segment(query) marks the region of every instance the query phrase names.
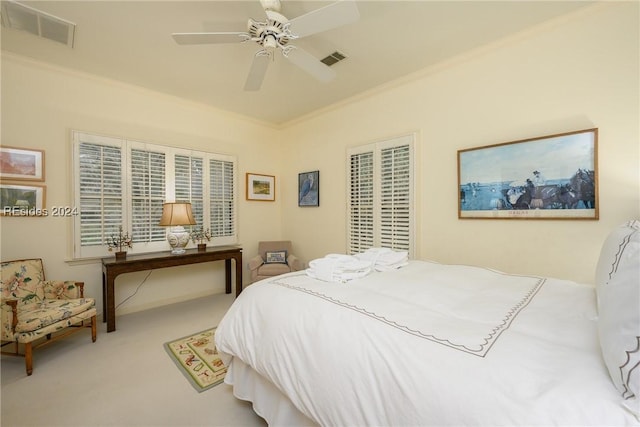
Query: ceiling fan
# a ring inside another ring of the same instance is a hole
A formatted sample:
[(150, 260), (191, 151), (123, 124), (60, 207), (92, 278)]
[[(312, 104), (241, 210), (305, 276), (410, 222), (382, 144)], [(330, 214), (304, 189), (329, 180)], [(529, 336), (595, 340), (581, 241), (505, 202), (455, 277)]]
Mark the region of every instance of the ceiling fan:
[(305, 71), (321, 81), (327, 82), (335, 78), (335, 71), (304, 50), (290, 43), (297, 39), (325, 31), (357, 21), (359, 17), (359, 12), (354, 0), (341, 0), (297, 17), (290, 20), (280, 13), (280, 0), (260, 0), (266, 15), (266, 21), (259, 21), (249, 18), (247, 32), (210, 32), (188, 33), (172, 33), (175, 42), (181, 45), (255, 42), (261, 47), (255, 55), (243, 90), (250, 91), (255, 91), (260, 89), (270, 61), (276, 50), (280, 50), (284, 57)]

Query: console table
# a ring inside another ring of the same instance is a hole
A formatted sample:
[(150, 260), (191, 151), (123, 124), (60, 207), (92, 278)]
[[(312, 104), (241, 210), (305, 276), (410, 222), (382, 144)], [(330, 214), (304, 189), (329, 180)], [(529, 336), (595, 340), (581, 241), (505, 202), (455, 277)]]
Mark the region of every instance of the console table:
[(115, 280), (118, 275), (125, 273), (199, 263), (223, 260), (225, 261), (225, 290), (227, 294), (231, 293), (231, 260), (235, 260), (235, 278), (236, 298), (242, 290), (242, 248), (234, 246), (226, 246), (222, 247), (208, 247), (205, 252), (194, 249), (188, 249), (184, 254), (174, 255), (169, 252), (129, 255), (125, 259), (117, 260), (113, 257), (102, 258), (103, 288), (103, 322), (107, 322), (107, 332), (116, 331), (115, 310)]

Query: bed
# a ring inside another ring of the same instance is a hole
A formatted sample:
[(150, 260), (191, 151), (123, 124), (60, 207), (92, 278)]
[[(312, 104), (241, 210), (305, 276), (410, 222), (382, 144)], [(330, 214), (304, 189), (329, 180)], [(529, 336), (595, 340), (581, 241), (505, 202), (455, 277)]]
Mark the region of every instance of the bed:
[(345, 283), (316, 279), (304, 271), (291, 273), (257, 282), (243, 291), (219, 324), (214, 340), (229, 370), (224, 381), (233, 386), (235, 397), (253, 402), (254, 410), (271, 425), (371, 426), (486, 425), (586, 425), (603, 426), (640, 425), (639, 360), (640, 321), (639, 316), (640, 221), (631, 221), (613, 231), (603, 246), (596, 273), (596, 286), (551, 278), (508, 274), (484, 268), (413, 260), (399, 268), (373, 272)]

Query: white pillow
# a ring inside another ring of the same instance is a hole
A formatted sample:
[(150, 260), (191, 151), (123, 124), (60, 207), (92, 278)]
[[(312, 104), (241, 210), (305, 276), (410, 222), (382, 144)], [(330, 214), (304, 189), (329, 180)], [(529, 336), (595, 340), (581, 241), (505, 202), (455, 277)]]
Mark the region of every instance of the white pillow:
[(604, 360), (613, 381), (624, 400), (624, 405), (640, 419), (640, 221), (632, 220), (618, 227), (610, 233), (603, 245), (596, 270), (596, 285), (599, 315), (598, 324), (598, 331)]

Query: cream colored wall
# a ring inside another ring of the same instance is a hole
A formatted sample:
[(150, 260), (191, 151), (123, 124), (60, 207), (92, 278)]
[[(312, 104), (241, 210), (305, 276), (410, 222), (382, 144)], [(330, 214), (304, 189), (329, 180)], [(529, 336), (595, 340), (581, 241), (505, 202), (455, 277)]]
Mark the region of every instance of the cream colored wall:
[[(639, 41), (638, 2), (618, 2), (597, 6), (464, 56), (355, 101), (291, 125), (283, 131), (287, 157), (285, 175), (283, 208), (284, 234), (295, 242), (299, 254), (307, 261), (331, 252), (344, 252), (346, 247), (346, 175), (345, 160), (347, 147), (416, 131), (419, 150), (417, 188), (419, 198), (415, 214), (419, 226), (418, 257), (448, 263), (460, 263), (487, 266), (509, 272), (552, 276), (591, 283), (601, 243), (612, 228), (630, 218), (640, 218), (639, 155)], [(457, 150), (594, 127), (599, 128), (599, 159), (600, 221), (462, 220), (457, 219)], [(320, 208), (298, 208), (296, 200), (296, 179), (298, 172), (320, 170)]]
[[(72, 205), (70, 131), (75, 129), (93, 133), (130, 138), (155, 143), (230, 154), (238, 157), (238, 185), (239, 241), (243, 243), (245, 260), (257, 252), (257, 241), (261, 239), (280, 239), (282, 230), (279, 196), (275, 203), (245, 201), (245, 172), (277, 174), (281, 167), (281, 158), (275, 146), (279, 131), (260, 123), (164, 95), (66, 70), (51, 68), (24, 58), (2, 54), (2, 145), (45, 149), (46, 207)], [(71, 219), (49, 217), (42, 218), (2, 217), (0, 221), (1, 243), (1, 258), (5, 260), (32, 257), (44, 258), (47, 278), (85, 280), (88, 295), (97, 297), (101, 308), (101, 265), (97, 263), (76, 264), (68, 263), (71, 253)], [(207, 264), (153, 271), (135, 295), (117, 310), (121, 314), (213, 293), (224, 292), (224, 263)], [(116, 281), (116, 305), (134, 293), (149, 272), (141, 272), (120, 276)]]
[[(74, 129), (158, 143), (238, 155), (238, 181), (239, 236), (246, 261), (257, 252), (257, 241), (284, 238), (293, 240), (296, 253), (306, 261), (327, 253), (345, 251), (345, 221), (346, 147), (415, 131), (418, 144), (417, 191), (418, 257), (447, 262), (488, 266), (511, 272), (540, 274), (591, 282), (600, 245), (611, 228), (629, 218), (640, 217), (638, 95), (639, 89), (638, 3), (608, 3), (475, 52), (279, 130), (233, 115), (119, 83), (44, 66), (9, 54), (2, 54), (2, 145), (46, 149), (47, 207), (71, 205), (69, 131)], [(600, 128), (599, 155), (600, 221), (549, 221), (457, 220), (456, 150), (591, 127)], [(89, 294), (98, 298), (101, 307), (100, 264), (69, 264), (71, 221), (60, 218), (0, 218), (1, 258), (44, 257), (48, 277), (85, 280)], [(160, 270), (118, 277), (116, 305), (135, 294), (116, 311), (121, 314), (223, 290), (223, 269), (217, 264)], [(245, 172), (276, 174), (277, 190), (275, 203), (244, 201)], [(297, 207), (297, 173), (320, 169), (321, 195), (319, 208)]]

